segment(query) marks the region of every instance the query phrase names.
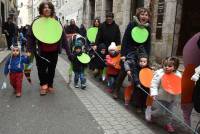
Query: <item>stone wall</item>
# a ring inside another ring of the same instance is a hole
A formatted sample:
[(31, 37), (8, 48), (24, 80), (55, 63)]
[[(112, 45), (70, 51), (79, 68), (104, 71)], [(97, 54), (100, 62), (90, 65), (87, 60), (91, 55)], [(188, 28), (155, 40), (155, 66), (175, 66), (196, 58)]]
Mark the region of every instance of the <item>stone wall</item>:
[(160, 39), (156, 39), (156, 33), (158, 10), (158, 0), (155, 0), (153, 13), (152, 28), (152, 56), (153, 56), (159, 61), (163, 58), (167, 56), (171, 56), (172, 54), (173, 47), (174, 41), (174, 35), (175, 27), (176, 15), (177, 1), (175, 0), (165, 0), (164, 7), (164, 12), (162, 28), (162, 38)]
[(6, 48), (7, 47), (7, 43), (5, 34), (0, 34), (0, 48)]

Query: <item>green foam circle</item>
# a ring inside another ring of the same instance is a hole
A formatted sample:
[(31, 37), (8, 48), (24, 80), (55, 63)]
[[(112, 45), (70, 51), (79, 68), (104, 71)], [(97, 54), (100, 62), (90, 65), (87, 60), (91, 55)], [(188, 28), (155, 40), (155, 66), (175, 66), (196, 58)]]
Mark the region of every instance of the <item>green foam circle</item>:
[(77, 56), (78, 60), (82, 63), (85, 64), (89, 63), (91, 59), (89, 55), (85, 53), (83, 53), (79, 56)]
[(53, 44), (59, 41), (62, 35), (63, 30), (61, 24), (56, 20), (53, 18), (41, 17), (39, 18), (33, 22), (32, 29), (34, 35), (38, 40), (42, 42), (51, 45), (49, 44)]
[(131, 35), (134, 41), (138, 43), (143, 43), (148, 39), (149, 33), (147, 29), (143, 27), (139, 27), (137, 26), (133, 28), (131, 32)]
[(88, 29), (87, 32), (87, 37), (90, 42), (93, 43), (95, 42), (98, 31), (98, 28), (96, 27), (92, 27)]

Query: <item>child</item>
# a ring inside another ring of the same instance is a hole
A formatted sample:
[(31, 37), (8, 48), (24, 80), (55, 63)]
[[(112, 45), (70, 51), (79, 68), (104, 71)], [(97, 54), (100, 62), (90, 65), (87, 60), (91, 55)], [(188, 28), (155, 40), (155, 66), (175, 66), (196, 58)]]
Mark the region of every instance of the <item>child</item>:
[(107, 70), (106, 71), (107, 79), (108, 83), (108, 87), (107, 91), (111, 93), (113, 92), (114, 87), (116, 80), (117, 77), (120, 70), (120, 55), (116, 45), (113, 41), (109, 47), (108, 46), (108, 50), (109, 54), (106, 57)]
[(29, 59), (30, 58), (26, 57), (31, 55), (29, 54), (26, 55), (28, 56), (21, 55), (21, 48), (20, 46), (16, 46), (12, 45), (11, 48), (11, 57), (9, 57), (5, 65), (4, 72), (5, 75), (7, 76), (9, 73), (10, 83), (14, 89), (14, 93), (16, 94), (16, 97), (21, 97), (22, 93), (22, 82), (23, 78), (24, 64), (28, 64), (29, 63)]
[[(141, 54), (139, 55), (139, 59), (137, 63), (135, 63), (134, 57), (134, 53), (133, 55), (129, 55), (128, 54), (127, 59), (124, 64), (125, 70), (127, 72), (128, 78), (129, 76), (133, 84), (132, 89), (134, 88), (134, 95), (136, 103), (137, 112), (142, 112), (142, 110), (146, 108), (146, 101), (147, 95), (143, 90), (142, 92), (141, 88), (146, 89), (147, 92), (148, 90), (148, 89), (141, 85), (139, 78), (139, 74), (140, 70), (144, 68), (148, 68), (148, 56), (145, 54)], [(126, 107), (129, 103), (131, 97), (125, 97), (125, 101), (125, 102)], [(136, 64), (137, 66), (133, 65)], [(126, 99), (127, 98), (129, 98), (129, 99)]]
[(79, 78), (81, 82), (81, 89), (85, 89), (86, 87), (86, 79), (84, 75), (84, 71), (86, 67), (86, 64), (81, 63), (78, 59), (77, 56), (81, 56), (82, 52), (83, 43), (79, 40), (80, 41), (76, 41), (74, 45), (73, 52), (72, 68), (75, 75), (74, 78), (74, 84), (75, 88), (79, 88)]
[(21, 50), (24, 51), (24, 49), (27, 39), (25, 38), (23, 33), (22, 28), (21, 28), (19, 32), (19, 39), (21, 47)]
[(105, 80), (104, 71), (104, 70), (106, 66), (105, 61), (107, 52), (106, 48), (107, 49), (105, 44), (103, 43), (101, 43), (97, 48), (97, 53), (98, 55), (96, 61), (98, 69), (97, 67), (98, 70), (97, 75), (98, 76), (100, 76), (100, 81), (104, 81)]
[(98, 67), (97, 64), (97, 58), (98, 58), (96, 54), (97, 48), (97, 46), (93, 43), (91, 43), (90, 46), (91, 48), (89, 50), (89, 55), (91, 58), (91, 60), (89, 64), (89, 69), (93, 71), (93, 73), (95, 73)]
[[(151, 83), (150, 94), (152, 96), (158, 100), (159, 100), (160, 103), (166, 107), (167, 107), (171, 112), (176, 103), (177, 96), (171, 94), (167, 92), (163, 89), (159, 88), (161, 87), (161, 79), (164, 74), (174, 74), (179, 77), (181, 77), (181, 73), (178, 71), (177, 70), (179, 65), (179, 61), (177, 58), (173, 57), (169, 57), (165, 58), (162, 65), (163, 65), (163, 68), (156, 71), (154, 75)], [(173, 126), (172, 125), (172, 116), (168, 113), (160, 106), (159, 105), (155, 107), (158, 108), (154, 111), (152, 111), (152, 115), (157, 114), (161, 114), (166, 116), (165, 120), (162, 120), (163, 123), (165, 123), (164, 128), (170, 133), (174, 132), (175, 130)]]

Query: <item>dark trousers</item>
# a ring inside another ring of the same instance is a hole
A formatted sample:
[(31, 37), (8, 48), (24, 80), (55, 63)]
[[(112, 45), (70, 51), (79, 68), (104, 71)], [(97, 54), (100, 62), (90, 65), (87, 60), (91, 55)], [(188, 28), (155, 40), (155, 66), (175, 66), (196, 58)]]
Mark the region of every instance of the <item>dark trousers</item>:
[(10, 73), (10, 83), (16, 92), (17, 93), (21, 93), (22, 91), (22, 87), (23, 73), (21, 72), (17, 73)]
[[(135, 90), (133, 92), (133, 96), (134, 100), (136, 103), (136, 107), (139, 108), (143, 109), (146, 108), (146, 104), (147, 94), (143, 91), (140, 89), (136, 87), (135, 86)], [(143, 87), (144, 90), (148, 92), (149, 92), (149, 89)]]
[[(55, 73), (55, 69), (57, 64), (58, 56), (58, 51), (54, 52), (41, 52), (39, 57), (39, 55), (34, 56), (36, 57), (36, 63), (38, 71), (39, 81), (40, 79), (40, 84), (41, 86), (44, 85), (48, 84), (49, 87), (53, 87), (53, 81)], [(46, 59), (50, 62), (47, 62), (45, 59)], [(41, 58), (41, 57), (46, 58), (44, 59)]]
[(12, 46), (13, 37), (11, 36), (6, 36), (7, 43), (7, 47), (10, 51), (11, 44)]
[(107, 82), (108, 80), (108, 88), (109, 88), (113, 90), (114, 90), (115, 84), (116, 84), (117, 76), (118, 75), (109, 75), (108, 78)]
[(117, 78), (116, 81), (114, 89), (114, 93), (118, 95), (119, 95), (120, 89), (125, 78), (127, 74), (126, 71), (122, 68), (119, 73)]

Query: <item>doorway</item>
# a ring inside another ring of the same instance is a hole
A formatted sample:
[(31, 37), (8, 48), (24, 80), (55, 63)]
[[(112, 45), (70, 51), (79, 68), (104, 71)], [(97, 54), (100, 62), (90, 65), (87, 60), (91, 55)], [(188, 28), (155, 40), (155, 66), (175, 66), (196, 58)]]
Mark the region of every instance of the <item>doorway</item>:
[(178, 47), (177, 52), (177, 56), (181, 56), (183, 51), (183, 49), (186, 43), (195, 33), (200, 32), (200, 14), (200, 9), (198, 4), (196, 4), (196, 0), (185, 0), (183, 1), (182, 10), (182, 19), (180, 33)]
[(136, 9), (140, 7), (144, 7), (144, 0), (131, 0), (131, 4), (130, 15), (130, 19), (132, 22), (133, 18), (133, 17), (136, 13)]
[(114, 11), (113, 10), (113, 0), (106, 0), (106, 13)]

